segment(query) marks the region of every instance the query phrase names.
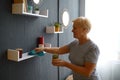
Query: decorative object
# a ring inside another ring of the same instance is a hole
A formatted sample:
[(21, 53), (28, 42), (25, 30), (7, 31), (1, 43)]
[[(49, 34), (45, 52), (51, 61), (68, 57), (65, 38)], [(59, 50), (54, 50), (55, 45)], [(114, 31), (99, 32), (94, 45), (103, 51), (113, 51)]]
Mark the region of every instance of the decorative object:
[(63, 27), (66, 29), (68, 26), (70, 18), (69, 13), (67, 9), (65, 9), (62, 14), (62, 19)]
[(33, 0), (33, 2), (36, 4), (40, 4), (38, 3), (42, 0)]

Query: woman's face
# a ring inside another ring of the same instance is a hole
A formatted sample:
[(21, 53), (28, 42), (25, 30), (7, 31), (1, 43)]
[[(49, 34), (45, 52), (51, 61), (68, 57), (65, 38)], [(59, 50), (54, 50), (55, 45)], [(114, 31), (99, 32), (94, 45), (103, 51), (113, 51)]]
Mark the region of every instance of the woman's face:
[(81, 28), (80, 25), (77, 25), (79, 24), (74, 22), (73, 25), (73, 29), (72, 30), (74, 38), (78, 38), (77, 39), (84, 37), (85, 33), (84, 34), (85, 29)]

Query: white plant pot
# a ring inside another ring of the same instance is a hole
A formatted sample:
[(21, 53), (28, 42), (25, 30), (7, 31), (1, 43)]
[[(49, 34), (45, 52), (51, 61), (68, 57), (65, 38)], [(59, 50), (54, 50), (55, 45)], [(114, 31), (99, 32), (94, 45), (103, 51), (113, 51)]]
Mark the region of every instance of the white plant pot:
[(39, 11), (35, 11), (35, 14), (39, 14), (41, 12)]

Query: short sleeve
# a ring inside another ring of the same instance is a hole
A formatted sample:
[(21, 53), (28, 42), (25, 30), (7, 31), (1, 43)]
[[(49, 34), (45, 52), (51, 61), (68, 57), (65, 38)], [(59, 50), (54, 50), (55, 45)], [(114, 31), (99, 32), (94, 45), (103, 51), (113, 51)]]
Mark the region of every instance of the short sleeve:
[(85, 57), (85, 60), (86, 62), (97, 63), (98, 59), (100, 53), (98, 47), (93, 47), (89, 49), (89, 51)]
[(76, 44), (77, 40), (75, 40), (66, 45), (66, 47), (67, 45), (69, 49), (74, 45)]

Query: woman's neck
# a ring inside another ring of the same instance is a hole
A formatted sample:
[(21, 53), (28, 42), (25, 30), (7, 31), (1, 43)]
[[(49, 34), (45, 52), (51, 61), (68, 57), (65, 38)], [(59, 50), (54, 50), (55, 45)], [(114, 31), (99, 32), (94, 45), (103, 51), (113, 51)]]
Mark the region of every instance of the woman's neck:
[(80, 44), (83, 44), (89, 41), (90, 39), (88, 37), (85, 37), (77, 39), (79, 40)]

